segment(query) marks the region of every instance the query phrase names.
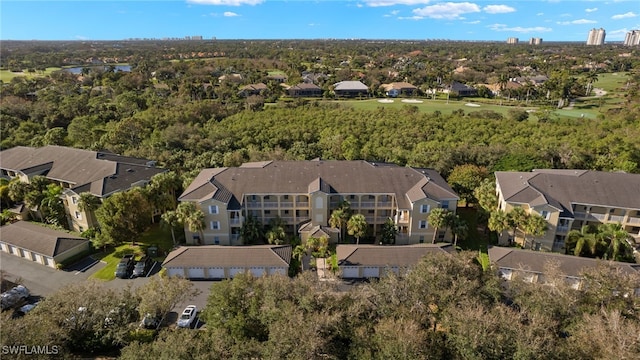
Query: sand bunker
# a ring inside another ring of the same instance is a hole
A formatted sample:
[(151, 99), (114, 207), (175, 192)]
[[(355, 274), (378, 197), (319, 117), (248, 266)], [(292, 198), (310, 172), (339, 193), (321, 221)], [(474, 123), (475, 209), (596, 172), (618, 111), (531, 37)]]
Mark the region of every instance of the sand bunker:
[(466, 103), (465, 106), (474, 107), (480, 107), (480, 105), (479, 104), (471, 103)]
[(381, 99), (377, 101), (380, 103), (392, 103), (395, 101), (391, 99)]
[(422, 100), (412, 99), (403, 99), (402, 102), (405, 103), (423, 103), (423, 101)]

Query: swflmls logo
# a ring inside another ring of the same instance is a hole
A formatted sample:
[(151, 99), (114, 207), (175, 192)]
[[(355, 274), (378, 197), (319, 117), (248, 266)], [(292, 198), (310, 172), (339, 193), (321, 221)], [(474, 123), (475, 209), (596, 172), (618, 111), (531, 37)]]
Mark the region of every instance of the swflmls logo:
[(59, 354), (59, 346), (55, 345), (51, 346), (46, 345), (44, 346), (38, 346), (16, 345), (11, 346), (7, 345), (3, 345), (1, 353), (4, 355), (14, 354), (29, 355), (55, 355)]

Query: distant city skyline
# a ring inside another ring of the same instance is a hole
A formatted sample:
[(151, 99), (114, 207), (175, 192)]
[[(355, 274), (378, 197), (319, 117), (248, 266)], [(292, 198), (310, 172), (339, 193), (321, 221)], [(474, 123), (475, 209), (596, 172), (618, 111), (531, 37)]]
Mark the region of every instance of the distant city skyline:
[(417, 40), (434, 39), (480, 41), (505, 41), (509, 38), (543, 38), (545, 42), (565, 41), (586, 42), (591, 28), (602, 28), (606, 30), (606, 43), (624, 41), (627, 33), (640, 27), (640, 6), (636, 0), (613, 0), (609, 1), (587, 0), (507, 1), (370, 0), (288, 0), (159, 0), (61, 1), (3, 0), (0, 6), (0, 40), (120, 40), (136, 38), (179, 38), (201, 36), (205, 39), (395, 39)]

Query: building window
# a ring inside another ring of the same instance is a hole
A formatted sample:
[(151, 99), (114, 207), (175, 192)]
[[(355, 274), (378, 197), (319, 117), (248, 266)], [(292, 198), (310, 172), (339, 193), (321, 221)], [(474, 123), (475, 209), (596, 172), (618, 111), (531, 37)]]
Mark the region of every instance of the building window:
[(219, 245), (220, 244), (220, 240), (218, 236), (215, 236), (214, 239), (214, 243), (215, 245)]
[(269, 210), (265, 210), (264, 213), (266, 215), (270, 215), (271, 213), (271, 211)]
[(79, 232), (82, 232), (80, 233), (84, 232), (84, 228), (81, 226), (79, 226)]
[(73, 198), (72, 196), (72, 202), (73, 204), (77, 204), (78, 202), (78, 198), (74, 196)]
[(76, 219), (78, 220), (82, 220), (82, 215), (79, 211), (75, 211), (75, 215), (74, 213)]
[(284, 212), (284, 215), (289, 215), (289, 210), (284, 210), (283, 214)]
[(427, 229), (428, 227), (427, 221), (425, 220), (420, 220), (419, 223), (419, 228), (422, 229)]
[(422, 235), (420, 236), (419, 237), (419, 243), (424, 243), (425, 239), (426, 238)]
[(209, 208), (209, 213), (212, 214), (218, 214), (219, 212), (218, 206), (214, 205), (210, 205)]
[(441, 206), (442, 209), (449, 209), (449, 201), (442, 201)]
[(289, 199), (289, 195), (284, 195), (283, 198), (284, 200), (288, 200)]
[(424, 204), (420, 206), (420, 213), (428, 213), (430, 210), (430, 205)]
[(549, 220), (550, 216), (550, 212), (544, 210), (540, 212), (540, 214), (545, 220)]
[(210, 229), (212, 230), (216, 230), (220, 229), (220, 222), (218, 221), (211, 221), (210, 224)]

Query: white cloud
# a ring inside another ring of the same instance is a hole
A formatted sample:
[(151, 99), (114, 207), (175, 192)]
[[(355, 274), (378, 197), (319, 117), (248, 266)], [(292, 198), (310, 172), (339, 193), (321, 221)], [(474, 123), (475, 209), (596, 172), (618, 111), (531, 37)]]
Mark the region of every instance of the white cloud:
[(480, 22), (480, 20), (475, 20), (477, 21), (473, 21), (465, 22), (465, 24), (479, 24)]
[(582, 19), (577, 19), (579, 20), (565, 21), (561, 22), (557, 22), (557, 24), (562, 25), (566, 25), (585, 24), (593, 24), (598, 22), (594, 20)]
[(412, 16), (410, 17), (398, 17), (399, 20), (420, 20), (425, 18), (422, 16)]
[(624, 14), (620, 14), (612, 16), (611, 19), (619, 19), (632, 18), (638, 16), (638, 15), (632, 12), (628, 12)]
[(539, 27), (527, 27), (527, 28), (516, 26), (518, 27), (509, 27), (504, 24), (493, 24), (488, 26), (491, 30), (498, 31), (505, 31), (523, 33), (531, 33), (548, 32), (553, 30), (551, 28), (543, 27), (537, 26)]
[(487, 5), (482, 9), (486, 12), (491, 14), (508, 13), (515, 12), (516, 10), (515, 8), (505, 5)]
[(598, 10), (598, 8), (588, 8), (584, 10), (586, 11), (585, 12), (589, 13), (594, 12)]
[(216, 5), (231, 6), (252, 5), (262, 4), (265, 0), (187, 0), (188, 3), (191, 3), (205, 5)]
[(539, 16), (543, 16), (545, 14), (542, 12), (540, 12), (535, 15)]
[(615, 30), (609, 31), (607, 31), (606, 38), (607, 36), (607, 40), (624, 40), (625, 36), (628, 31), (628, 29), (624, 28), (622, 29)]
[(413, 12), (416, 16), (427, 17), (435, 19), (462, 19), (462, 14), (480, 12), (480, 7), (476, 4), (467, 2), (457, 3), (448, 2), (446, 3), (440, 3), (422, 8), (414, 9)]
[(234, 12), (227, 11), (223, 13), (223, 16), (228, 17), (235, 17), (240, 16), (240, 15)]
[(393, 6), (396, 5), (419, 5), (428, 4), (431, 0), (365, 0), (366, 5), (373, 7)]

